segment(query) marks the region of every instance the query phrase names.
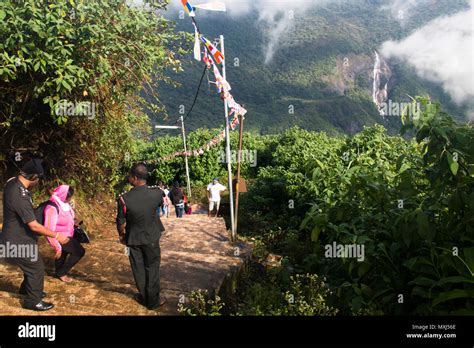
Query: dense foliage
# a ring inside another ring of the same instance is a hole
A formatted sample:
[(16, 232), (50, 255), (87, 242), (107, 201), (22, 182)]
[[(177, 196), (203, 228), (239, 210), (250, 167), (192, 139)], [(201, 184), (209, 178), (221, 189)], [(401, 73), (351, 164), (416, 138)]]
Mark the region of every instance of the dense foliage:
[[(139, 159), (150, 163), (153, 177), (152, 181), (160, 180), (169, 184), (176, 180), (181, 183), (185, 183), (185, 176), (184, 157), (178, 157), (165, 161), (160, 161), (161, 157), (172, 154), (177, 151), (183, 151), (183, 143), (181, 135), (173, 136), (168, 134), (157, 138), (152, 142), (140, 142), (139, 151), (140, 155)], [(225, 153), (225, 142), (224, 140), (200, 156), (192, 156), (188, 157), (191, 184), (195, 187), (205, 187), (215, 177), (220, 177), (224, 183), (227, 177), (227, 169)], [(245, 132), (243, 139), (243, 157), (241, 168), (241, 174), (245, 177), (252, 177), (256, 176), (258, 168), (264, 165), (271, 156), (272, 143), (276, 137), (272, 136), (259, 137)], [(199, 129), (187, 135), (187, 150), (197, 149), (206, 143), (219, 133), (220, 129)], [(236, 160), (238, 145), (238, 131), (230, 132), (231, 148), (233, 152), (234, 160), (231, 159), (234, 174), (236, 169)], [(253, 162), (254, 150), (258, 155)]]
[[(84, 189), (95, 192), (101, 189), (108, 189), (118, 180), (117, 171), (129, 155), (136, 153), (134, 137), (140, 129), (146, 126), (146, 110), (163, 111), (155, 91), (157, 86), (164, 82), (171, 82), (167, 76), (168, 70), (181, 70), (179, 58), (184, 52), (186, 36), (174, 32), (172, 23), (158, 13), (166, 7), (165, 1), (147, 10), (130, 6), (123, 0), (102, 1), (62, 0), (53, 2), (42, 0), (31, 0), (19, 1), (8, 0), (0, 2), (0, 123), (2, 136), (0, 142), (0, 160), (8, 160), (15, 156), (25, 157), (34, 155), (43, 157), (50, 166), (49, 174), (72, 183), (84, 184)], [(149, 97), (143, 99), (139, 93), (143, 88)], [(104, 184), (99, 187), (95, 184), (98, 180)], [(71, 108), (60, 108), (73, 103)]]
[[(254, 316), (268, 315), (279, 316), (329, 316), (336, 315), (338, 310), (325, 302), (332, 292), (324, 281), (313, 274), (298, 274), (294, 276), (288, 276), (282, 284), (281, 272), (276, 272), (268, 277), (260, 277), (256, 279), (248, 278), (243, 287), (243, 292), (238, 294), (237, 298), (230, 299), (233, 303), (224, 303), (219, 295), (209, 296), (208, 291), (193, 291), (187, 303), (179, 303), (179, 313), (194, 316), (198, 315), (219, 316), (223, 314)], [(278, 286), (274, 286), (277, 281)]]
[[(456, 123), (434, 103), (420, 97), (423, 112), (417, 117), (404, 119), (404, 130), (412, 129), (417, 137), (408, 141), (399, 136), (389, 136), (382, 126), (370, 127), (352, 137), (332, 138), (324, 134), (291, 129), (265, 143), (274, 148), (259, 168), (257, 176), (252, 178), (249, 192), (242, 195), (239, 233), (255, 241), (255, 255), (264, 261), (269, 252), (283, 255), (282, 265), (277, 274), (256, 277), (242, 290), (240, 312), (257, 314), (286, 313), (288, 304), (278, 301), (278, 294), (287, 292), (290, 276), (298, 274), (316, 274), (327, 279), (327, 283), (335, 292), (326, 298), (327, 304), (346, 314), (472, 314), (474, 310), (474, 177), (474, 131), (471, 125)], [(364, 247), (364, 258), (360, 259), (350, 256), (334, 258), (326, 256), (326, 245), (358, 245)], [(265, 298), (273, 298), (279, 309), (267, 306)]]

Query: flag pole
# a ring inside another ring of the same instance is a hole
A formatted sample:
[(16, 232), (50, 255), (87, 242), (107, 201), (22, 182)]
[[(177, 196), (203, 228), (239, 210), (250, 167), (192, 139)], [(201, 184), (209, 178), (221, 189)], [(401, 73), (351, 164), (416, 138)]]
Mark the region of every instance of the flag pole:
[(244, 116), (240, 114), (240, 120), (239, 141), (239, 148), (238, 152), (237, 169), (236, 187), (235, 200), (235, 234), (237, 233), (238, 219), (238, 215), (239, 193), (240, 176), (241, 160), (241, 156), (243, 141), (243, 136)]
[(188, 197), (191, 197), (191, 191), (190, 182), (189, 169), (188, 162), (187, 147), (185, 130), (184, 125), (184, 120), (183, 116), (180, 116), (181, 123), (181, 127), (177, 126), (157, 125), (155, 125), (155, 129), (177, 129), (181, 128), (182, 130), (182, 134), (184, 147), (185, 159), (185, 167), (186, 171), (187, 187)]
[(188, 156), (187, 150), (186, 135), (184, 125), (184, 120), (183, 116), (180, 117), (181, 121), (182, 135), (183, 139), (185, 155), (185, 166), (187, 182), (187, 187), (188, 197), (191, 197), (190, 177), (189, 175)]
[[(233, 190), (231, 161), (230, 146), (229, 126), (228, 113), (228, 107), (226, 99), (224, 97), (225, 119), (225, 126), (226, 148), (226, 158), (228, 174), (229, 196), (230, 208), (231, 226), (232, 240), (234, 243), (236, 239), (235, 236), (234, 210), (233, 204), (234, 202), (233, 195)], [(224, 47), (224, 36), (220, 34), (220, 40), (221, 52), (225, 58)], [(222, 62), (222, 75), (225, 81), (226, 77), (225, 59)]]

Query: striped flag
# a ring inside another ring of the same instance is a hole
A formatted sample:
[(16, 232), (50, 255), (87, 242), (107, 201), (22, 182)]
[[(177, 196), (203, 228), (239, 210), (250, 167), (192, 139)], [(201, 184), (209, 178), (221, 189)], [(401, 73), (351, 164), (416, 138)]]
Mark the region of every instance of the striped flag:
[(187, 12), (189, 16), (194, 17), (195, 17), (195, 14), (194, 9), (189, 2), (190, 1), (185, 0), (181, 0), (183, 6)]
[(224, 57), (220, 51), (209, 41), (205, 38), (206, 37), (201, 36), (201, 39), (209, 50), (217, 63), (220, 64), (224, 61)]

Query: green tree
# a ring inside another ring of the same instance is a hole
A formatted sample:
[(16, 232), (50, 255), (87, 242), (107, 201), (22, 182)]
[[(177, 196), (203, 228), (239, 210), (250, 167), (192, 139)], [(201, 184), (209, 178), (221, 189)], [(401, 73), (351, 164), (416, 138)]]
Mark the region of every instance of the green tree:
[[(53, 176), (83, 184), (93, 191), (100, 189), (92, 185), (98, 180), (105, 183), (105, 189), (115, 183), (117, 170), (136, 151), (135, 138), (138, 131), (145, 129), (147, 117), (144, 111), (165, 112), (155, 91), (158, 84), (173, 82), (168, 76), (169, 71), (181, 71), (180, 56), (184, 53), (189, 37), (181, 33), (175, 33), (173, 24), (161, 15), (166, 8), (167, 2), (146, 7), (130, 6), (128, 1), (68, 0), (49, 1), (43, 0), (29, 0), (21, 1), (7, 0), (0, 2), (0, 122), (2, 137), (0, 141), (3, 160), (16, 151), (26, 151), (44, 157), (51, 167)], [(74, 105), (67, 113), (60, 107), (66, 103)], [(87, 117), (72, 116), (86, 113)]]

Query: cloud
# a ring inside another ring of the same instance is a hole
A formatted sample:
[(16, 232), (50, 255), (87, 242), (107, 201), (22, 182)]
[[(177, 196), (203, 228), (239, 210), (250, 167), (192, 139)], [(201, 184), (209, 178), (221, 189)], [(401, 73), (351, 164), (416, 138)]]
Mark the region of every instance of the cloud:
[(474, 121), (474, 108), (470, 108), (469, 110), (468, 108), (467, 115), (468, 120), (473, 121)]
[(469, 10), (463, 11), (450, 16), (439, 17), (417, 30), (401, 41), (388, 41), (383, 44), (380, 51), (387, 58), (396, 58), (406, 62), (414, 68), (419, 76), (432, 82), (441, 83), (445, 91), (450, 94), (456, 103), (461, 104), (471, 101), (474, 96), (474, 0), (471, 0), (471, 6)]
[(271, 62), (276, 51), (282, 45), (284, 40), (288, 38), (289, 31), (295, 24), (295, 16), (299, 15), (302, 11), (308, 7), (307, 2), (304, 4), (291, 4), (283, 5), (279, 2), (279, 6), (267, 7), (268, 6), (267, 2), (260, 0), (259, 16), (259, 20), (266, 42), (265, 49), (264, 47), (265, 65)]
[(304, 14), (309, 8), (319, 6), (328, 0), (277, 0), (249, 0), (231, 1), (227, 0), (228, 6), (230, 8), (236, 7), (233, 13), (230, 12), (231, 15), (244, 15), (250, 11), (258, 13), (258, 20), (265, 39), (264, 54), (264, 61), (266, 65), (271, 62), (275, 53), (281, 46), (284, 42), (288, 40), (290, 31), (296, 23), (298, 16)]

